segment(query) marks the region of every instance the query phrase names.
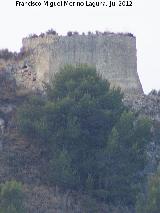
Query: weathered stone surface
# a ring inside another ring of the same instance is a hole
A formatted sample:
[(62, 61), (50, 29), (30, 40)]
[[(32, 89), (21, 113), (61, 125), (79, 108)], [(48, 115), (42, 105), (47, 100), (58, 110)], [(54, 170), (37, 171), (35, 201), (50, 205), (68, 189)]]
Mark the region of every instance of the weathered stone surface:
[(107, 33), (109, 34), (87, 35), (57, 36), (58, 35), (44, 35), (44, 37), (28, 38), (23, 39), (23, 52), (16, 55), (18, 56), (5, 59), (3, 58), (0, 59), (0, 69), (4, 69), (10, 72), (16, 80), (16, 84), (18, 89), (17, 92), (24, 94), (25, 92), (42, 89), (42, 82), (49, 82), (56, 72), (58, 72), (61, 67), (66, 64), (73, 64), (73, 65), (85, 63), (96, 67), (98, 73), (104, 78), (109, 80), (112, 86), (120, 87), (126, 94), (136, 95), (143, 94), (142, 87), (137, 72), (136, 42), (136, 38), (127, 34), (121, 34)]
[(151, 94), (147, 95), (142, 95), (137, 97), (131, 98), (133, 97), (128, 97), (124, 99), (124, 103), (136, 112), (138, 113), (142, 116), (146, 116), (150, 118), (150, 119), (155, 121), (160, 122), (160, 95), (156, 94)]
[(98, 73), (110, 81), (111, 85), (120, 87), (126, 93), (139, 94), (143, 94), (142, 88), (137, 72), (136, 44), (136, 38), (131, 36), (118, 34), (111, 34), (105, 35), (99, 34), (101, 35), (90, 35), (86, 36), (82, 35), (64, 36), (58, 36), (48, 35), (43, 38), (29, 38), (23, 39), (23, 48), (27, 51), (31, 49), (33, 50), (34, 65), (34, 69), (37, 75), (37, 80), (40, 82), (44, 81), (48, 81), (63, 65), (68, 64), (78, 64), (85, 63), (91, 65), (96, 66)]

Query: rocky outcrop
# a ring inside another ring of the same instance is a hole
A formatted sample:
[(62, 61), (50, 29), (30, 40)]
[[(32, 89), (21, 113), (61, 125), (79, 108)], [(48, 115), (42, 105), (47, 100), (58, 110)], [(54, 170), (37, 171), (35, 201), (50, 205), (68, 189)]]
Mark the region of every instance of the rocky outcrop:
[(148, 165), (145, 170), (144, 172), (148, 175), (149, 174), (153, 174), (156, 170), (157, 168), (160, 164), (160, 93), (153, 90), (150, 94), (146, 95), (142, 95), (137, 97), (125, 97), (123, 101), (124, 101), (124, 104), (130, 108), (132, 110), (139, 116), (142, 117), (146, 117), (150, 119), (151, 119), (152, 123), (152, 130), (151, 128), (152, 134), (152, 139), (147, 149), (148, 157)]
[(125, 105), (127, 106), (134, 111), (142, 116), (145, 116), (149, 118), (154, 121), (160, 122), (160, 95), (157, 93), (151, 93), (147, 95), (142, 95), (132, 98), (134, 97), (125, 97), (124, 100)]

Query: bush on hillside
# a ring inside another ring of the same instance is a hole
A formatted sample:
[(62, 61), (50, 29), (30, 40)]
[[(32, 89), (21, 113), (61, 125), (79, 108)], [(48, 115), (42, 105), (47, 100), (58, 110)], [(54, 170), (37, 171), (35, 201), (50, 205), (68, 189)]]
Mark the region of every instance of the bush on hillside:
[(24, 202), (24, 193), (22, 191), (22, 187), (21, 183), (14, 181), (9, 181), (2, 184), (0, 186), (0, 213), (25, 213)]
[(117, 204), (121, 203), (131, 205), (135, 203), (136, 197), (140, 189), (139, 185), (145, 180), (142, 171), (146, 164), (146, 146), (150, 139), (150, 122), (146, 119), (137, 119), (134, 113), (131, 113), (123, 104), (122, 99), (123, 95), (119, 89), (111, 89), (109, 83), (98, 75), (95, 68), (84, 65), (78, 66), (67, 66), (55, 75), (51, 84), (47, 86), (46, 92), (48, 96), (46, 100), (39, 97), (32, 98), (19, 109), (18, 114), (19, 129), (25, 135), (31, 139), (33, 138), (49, 147), (50, 159), (50, 169), (49, 173), (50, 181), (62, 187), (84, 191), (102, 201)]
[(159, 213), (160, 211), (160, 173), (158, 170), (158, 172), (150, 177), (149, 177), (147, 190), (145, 194), (141, 194), (136, 204), (137, 213)]

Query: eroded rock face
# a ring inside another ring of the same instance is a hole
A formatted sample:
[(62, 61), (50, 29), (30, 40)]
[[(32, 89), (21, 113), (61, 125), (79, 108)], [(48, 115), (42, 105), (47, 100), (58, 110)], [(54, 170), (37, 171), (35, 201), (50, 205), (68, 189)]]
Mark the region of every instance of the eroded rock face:
[(147, 95), (142, 95), (132, 98), (134, 97), (129, 97), (124, 99), (124, 103), (137, 113), (138, 113), (142, 116), (145, 116), (155, 121), (160, 122), (160, 95), (156, 94), (149, 93), (151, 94)]

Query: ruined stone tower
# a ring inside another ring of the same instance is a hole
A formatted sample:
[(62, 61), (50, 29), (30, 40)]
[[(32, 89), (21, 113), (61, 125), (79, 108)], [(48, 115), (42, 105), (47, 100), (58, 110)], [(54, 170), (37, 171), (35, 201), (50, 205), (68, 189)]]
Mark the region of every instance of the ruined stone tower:
[(97, 35), (93, 34), (89, 35), (75, 35), (69, 36), (47, 35), (40, 37), (24, 38), (22, 42), (23, 44), (23, 48), (24, 56), (20, 59), (13, 60), (13, 59), (6, 63), (6, 67), (13, 72), (17, 82), (17, 85), (21, 87), (32, 89), (36, 87), (40, 87), (41, 83), (44, 81), (48, 82), (61, 67), (66, 64), (73, 64), (73, 65), (86, 63), (85, 64), (96, 66), (97, 72), (101, 74), (103, 78), (108, 79), (112, 86), (120, 87), (124, 93), (131, 94), (142, 94), (143, 92), (141, 84), (138, 76), (137, 69), (136, 42), (136, 38), (129, 34), (117, 34), (111, 33), (101, 34), (101, 33)]

